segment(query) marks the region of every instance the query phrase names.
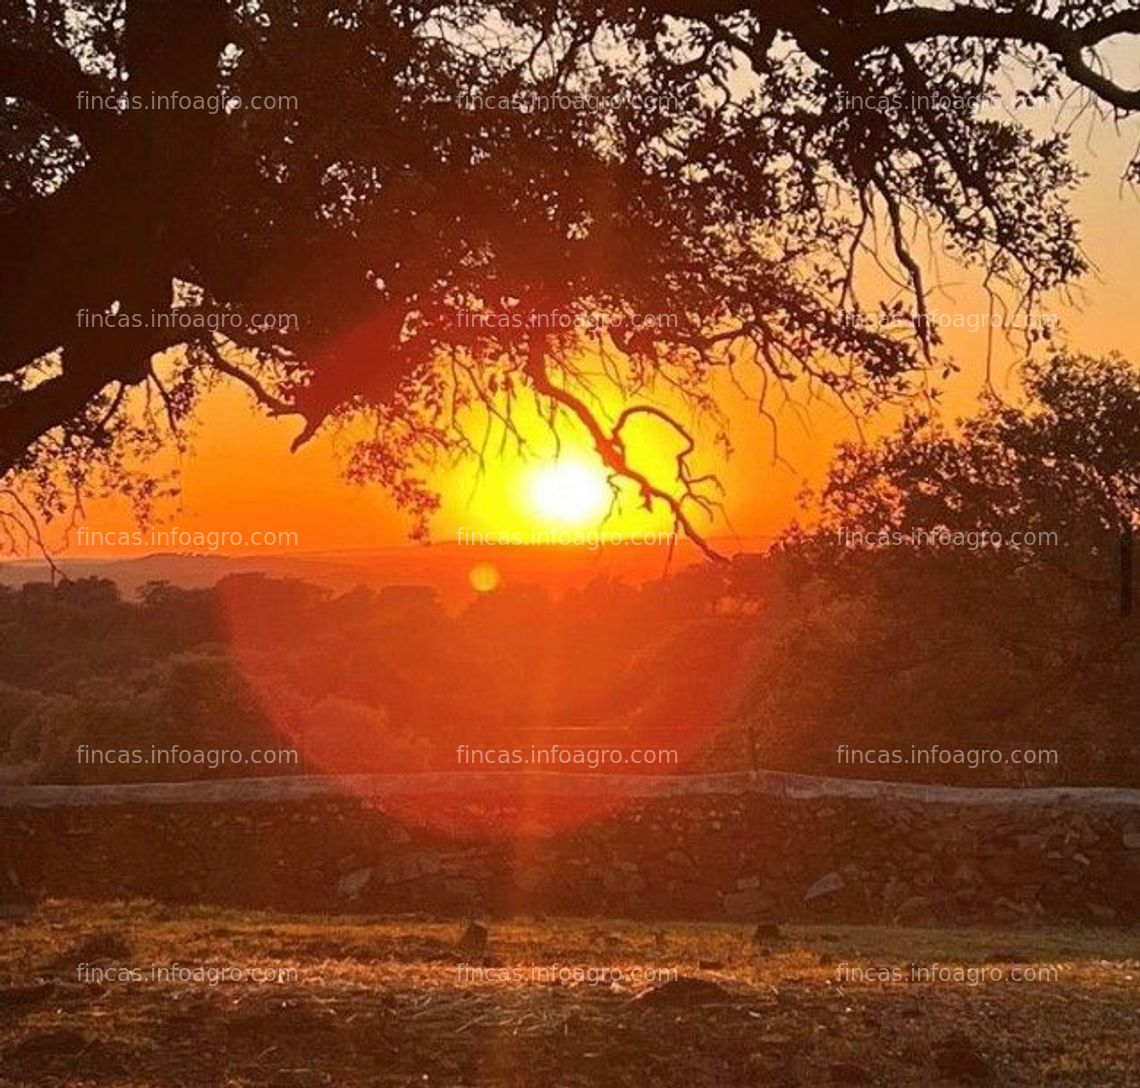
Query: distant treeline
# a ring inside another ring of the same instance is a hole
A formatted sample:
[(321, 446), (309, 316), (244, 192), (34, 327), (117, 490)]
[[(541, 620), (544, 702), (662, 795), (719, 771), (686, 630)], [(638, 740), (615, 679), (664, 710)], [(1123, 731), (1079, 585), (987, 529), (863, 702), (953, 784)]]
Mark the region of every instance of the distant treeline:
[[(0, 759), (9, 781), (90, 782), (332, 771), (462, 770), (456, 749), (557, 743), (580, 748), (676, 747), (679, 770), (741, 770), (753, 766), (825, 774), (969, 784), (1136, 784), (1140, 648), (1136, 624), (1117, 617), (1112, 591), (1011, 552), (912, 548), (852, 549), (819, 535), (794, 539), (770, 554), (699, 567), (639, 587), (603, 580), (555, 599), (536, 587), (506, 585), (456, 614), (445, 611), (429, 588), (358, 589), (340, 595), (303, 582), (240, 573), (205, 591), (151, 583), (137, 600), (123, 600), (112, 582), (92, 580), (0, 590)], [(107, 762), (91, 752), (164, 749), (243, 752), (246, 760)], [(991, 752), (913, 763), (910, 748)], [(1053, 749), (1056, 757), (1014, 764), (1012, 751)], [(297, 750), (297, 762), (278, 756), (253, 765), (249, 752)]]

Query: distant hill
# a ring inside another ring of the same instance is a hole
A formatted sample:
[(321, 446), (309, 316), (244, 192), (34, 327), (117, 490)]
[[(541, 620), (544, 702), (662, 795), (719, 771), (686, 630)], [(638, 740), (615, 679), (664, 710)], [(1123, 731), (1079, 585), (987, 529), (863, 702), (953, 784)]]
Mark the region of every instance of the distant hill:
[[(162, 553), (123, 559), (96, 559), (61, 556), (56, 565), (68, 578), (100, 577), (114, 581), (126, 596), (133, 596), (148, 582), (165, 581), (184, 588), (206, 588), (229, 574), (254, 572), (299, 579), (341, 592), (357, 585), (376, 587), (404, 584), (430, 585), (447, 607), (456, 607), (476, 596), (469, 579), (472, 568), (484, 563), (494, 565), (503, 584), (540, 584), (557, 593), (606, 576), (635, 584), (656, 579), (704, 561), (696, 548), (687, 542), (679, 542), (671, 561), (666, 548), (625, 545), (598, 549), (546, 546), (465, 546), (447, 542), (423, 546), (404, 546), (352, 551), (290, 555), (275, 553), (237, 557), (216, 554)], [(0, 585), (18, 586), (27, 582), (50, 580), (49, 568), (41, 561), (0, 561)], [(717, 542), (725, 554), (764, 549), (768, 540)]]

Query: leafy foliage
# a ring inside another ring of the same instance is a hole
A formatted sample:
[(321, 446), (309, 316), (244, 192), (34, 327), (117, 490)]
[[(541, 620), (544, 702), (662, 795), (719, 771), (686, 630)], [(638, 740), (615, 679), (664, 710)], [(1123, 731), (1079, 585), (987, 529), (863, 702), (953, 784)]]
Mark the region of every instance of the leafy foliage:
[[(1011, 76), (1027, 103), (1058, 103), (1075, 85), (1105, 110), (1130, 113), (1140, 99), (1091, 62), (1103, 40), (1140, 30), (1135, 4), (984, 2), (944, 10), (879, 3), (606, 4), (405, 0), (395, 4), (136, 0), (114, 5), (6, 0), (0, 7), (5, 157), (0, 193), (0, 474), (16, 472), (49, 517), (81, 496), (90, 479), (131, 480), (122, 447), (146, 454), (184, 428), (203, 391), (218, 381), (242, 382), (266, 412), (304, 416), (301, 443), (328, 423), (350, 420), (367, 429), (350, 474), (389, 486), (421, 527), (435, 505), (418, 464), (478, 448), (469, 418), (476, 407), (521, 442), (512, 414), (524, 396), (585, 428), (612, 474), (633, 480), (646, 504), (664, 503), (678, 525), (700, 540), (693, 514), (710, 511), (716, 494), (681, 461), (677, 481), (651, 481), (631, 468), (618, 418), (597, 409), (587, 390), (613, 381), (624, 405), (660, 386), (678, 390), (715, 419), (707, 378), (716, 370), (748, 371), (765, 392), (797, 382), (837, 395), (856, 412), (905, 394), (936, 343), (925, 315), (924, 255), (910, 241), (924, 222), (956, 260), (981, 266), (1024, 307), (1085, 269), (1067, 199), (1076, 177), (1063, 133), (1041, 137), (986, 105)], [(844, 309), (878, 311), (857, 298), (856, 266), (869, 255), (888, 263), (913, 299), (914, 334), (902, 337), (844, 319)], [(598, 108), (487, 109), (480, 101), (557, 94), (588, 97)], [(153, 96), (173, 93), (223, 102), (240, 95), (243, 108), (145, 109)], [(198, 330), (154, 326), (150, 313), (201, 319)], [(143, 315), (141, 326), (78, 321), (78, 316)], [(283, 109), (251, 109), (256, 95), (287, 96)], [(26, 532), (29, 512), (6, 509), (9, 526)], [(669, 315), (664, 328), (635, 325), (636, 315)], [(135, 474), (135, 491), (145, 504), (156, 485)], [(89, 109), (83, 104), (125, 95), (130, 104)], [(463, 322), (470, 312), (500, 324)], [(264, 314), (292, 319), (266, 328)]]
[(1007, 404), (992, 396), (979, 414), (961, 421), (957, 433), (949, 433), (926, 415), (911, 415), (896, 433), (868, 446), (846, 445), (839, 452), (822, 493), (818, 535), (824, 538), (856, 529), (869, 536), (885, 531), (907, 534), (914, 530), (1001, 534), (1004, 546), (1019, 554), (1065, 564), (1075, 573), (1090, 565), (1102, 568), (1116, 548), (1120, 528), (1134, 524), (1140, 512), (1140, 370), (1119, 356), (1096, 359), (1068, 352), (1057, 352), (1024, 366), (1022, 404)]
[[(955, 781), (965, 784), (1127, 783), (1134, 778), (1139, 639), (1115, 619), (1111, 592), (1091, 591), (1041, 564), (1026, 567), (1008, 555), (853, 552), (827, 558), (803, 546), (690, 570), (639, 588), (603, 581), (554, 600), (535, 588), (502, 589), (451, 615), (426, 588), (357, 589), (338, 596), (302, 583), (240, 575), (204, 591), (153, 584), (138, 602), (121, 601), (109, 582), (85, 582), (0, 591), (0, 756), (8, 773), (52, 782), (200, 776), (203, 768), (176, 764), (133, 766), (76, 762), (75, 747), (241, 749), (295, 747), (304, 757), (297, 765), (222, 765), (209, 776), (317, 771), (457, 770), (457, 745), (503, 749), (557, 743), (607, 748), (677, 748), (680, 770), (747, 770), (752, 737), (762, 766), (813, 773)], [(1025, 768), (937, 766), (868, 767), (836, 764), (837, 745), (892, 748), (936, 743), (969, 747), (1056, 746), (1058, 765)]]

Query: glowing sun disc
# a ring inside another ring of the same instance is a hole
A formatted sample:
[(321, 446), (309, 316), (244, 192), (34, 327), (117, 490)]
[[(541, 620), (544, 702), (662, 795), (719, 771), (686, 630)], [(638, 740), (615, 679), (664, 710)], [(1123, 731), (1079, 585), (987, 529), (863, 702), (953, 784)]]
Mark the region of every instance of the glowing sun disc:
[(579, 461), (559, 461), (540, 467), (532, 472), (529, 482), (529, 499), (535, 511), (550, 521), (580, 525), (599, 520), (606, 513), (612, 496), (605, 475), (600, 468)]

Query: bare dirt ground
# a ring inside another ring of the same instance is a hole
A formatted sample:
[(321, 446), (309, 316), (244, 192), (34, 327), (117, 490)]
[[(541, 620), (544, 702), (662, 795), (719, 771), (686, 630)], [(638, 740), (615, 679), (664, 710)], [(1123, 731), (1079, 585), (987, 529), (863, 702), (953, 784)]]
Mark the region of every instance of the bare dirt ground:
[(168, 908), (149, 903), (86, 904), (50, 902), (22, 918), (0, 922), (0, 1086), (296, 1086), (414, 1085), (483, 1088), (676, 1085), (680, 1088), (849, 1084), (883, 1085), (1140, 1086), (1140, 933), (1119, 930), (1013, 931), (787, 926), (754, 937), (748, 927), (561, 919), (490, 922), (488, 941), (459, 922), (418, 918), (320, 918)]

